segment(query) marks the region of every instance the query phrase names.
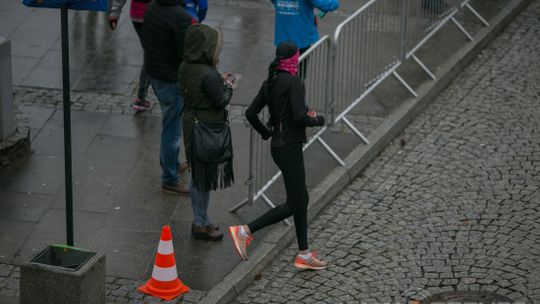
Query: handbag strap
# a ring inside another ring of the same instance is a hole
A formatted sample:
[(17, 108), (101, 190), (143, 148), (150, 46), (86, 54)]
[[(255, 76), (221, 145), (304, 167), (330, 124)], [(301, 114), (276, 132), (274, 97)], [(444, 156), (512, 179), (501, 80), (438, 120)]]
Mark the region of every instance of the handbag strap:
[[(228, 126), (229, 122), (229, 113), (227, 109), (223, 109), (225, 118), (225, 122)], [(197, 112), (197, 110), (193, 109), (194, 122), (197, 123), (199, 122), (199, 118)], [(184, 109), (183, 107), (182, 111), (182, 113)]]

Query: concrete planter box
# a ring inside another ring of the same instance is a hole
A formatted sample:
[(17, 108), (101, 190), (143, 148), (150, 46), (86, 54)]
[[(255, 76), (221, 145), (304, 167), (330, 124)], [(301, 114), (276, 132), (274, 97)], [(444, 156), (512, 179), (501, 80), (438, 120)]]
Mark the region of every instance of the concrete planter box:
[(105, 255), (63, 245), (50, 245), (28, 263), (21, 266), (20, 290), (20, 304), (26, 304), (35, 303), (76, 304), (80, 303), (91, 304), (105, 303)]

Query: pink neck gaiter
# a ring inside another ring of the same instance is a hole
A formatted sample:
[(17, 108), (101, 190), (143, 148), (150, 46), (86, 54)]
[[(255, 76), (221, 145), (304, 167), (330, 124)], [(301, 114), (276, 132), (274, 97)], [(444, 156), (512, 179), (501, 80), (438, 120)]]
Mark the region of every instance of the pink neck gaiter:
[(297, 75), (298, 69), (299, 59), (300, 55), (298, 49), (297, 52), (292, 57), (288, 58), (280, 59), (278, 63), (277, 69), (280, 70), (286, 71), (293, 75)]

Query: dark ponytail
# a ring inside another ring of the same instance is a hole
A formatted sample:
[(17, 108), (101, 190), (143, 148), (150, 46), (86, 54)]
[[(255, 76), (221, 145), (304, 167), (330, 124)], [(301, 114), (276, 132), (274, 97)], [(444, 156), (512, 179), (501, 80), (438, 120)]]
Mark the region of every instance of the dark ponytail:
[(276, 75), (277, 71), (278, 64), (279, 60), (279, 58), (275, 58), (270, 64), (268, 67), (268, 73), (267, 80), (270, 80)]
[(274, 87), (274, 83), (273, 79), (277, 74), (277, 70), (279, 59), (277, 56), (270, 64), (268, 67), (268, 74), (266, 82), (266, 96), (268, 101), (272, 100), (271, 99), (271, 94)]

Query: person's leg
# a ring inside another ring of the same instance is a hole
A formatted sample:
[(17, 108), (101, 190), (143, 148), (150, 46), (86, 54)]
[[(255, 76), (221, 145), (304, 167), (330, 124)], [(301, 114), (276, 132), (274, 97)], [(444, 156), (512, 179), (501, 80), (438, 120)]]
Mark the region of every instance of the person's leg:
[(179, 178), (178, 174), (179, 158), (179, 150), (181, 134), (181, 112), (183, 105), (183, 100), (179, 85), (175, 83), (164, 82), (154, 78), (149, 79), (160, 104), (162, 111), (162, 124), (160, 150), (160, 164), (162, 168), (162, 173), (161, 177), (163, 185), (174, 185), (178, 184)]
[(263, 228), (283, 220), (295, 214), (303, 205), (307, 205), (307, 197), (304, 197), (302, 190), (305, 186), (305, 176), (303, 160), (302, 147), (302, 143), (296, 143), (285, 146), (272, 148), (271, 153), (274, 161), (282, 173), (284, 181), (286, 193), (286, 203), (280, 205), (268, 211), (264, 214), (247, 225), (251, 233), (253, 233)]
[[(134, 99), (133, 109), (137, 111), (142, 111), (150, 109), (152, 105), (149, 101), (146, 100), (147, 93), (150, 82), (148, 74), (146, 73), (145, 66), (144, 57), (143, 62), (140, 73), (139, 77), (139, 81), (137, 94), (137, 98)], [(142, 46), (141, 36), (143, 24), (142, 22), (138, 22), (132, 21), (132, 23), (140, 41)]]
[(307, 209), (309, 200), (309, 196), (307, 190), (305, 182), (305, 174), (303, 158), (303, 154), (301, 152), (297, 163), (301, 164), (301, 168), (297, 168), (296, 176), (296, 180), (292, 183), (291, 187), (295, 187), (295, 201), (296, 203), (294, 215), (295, 229), (299, 251), (307, 251), (309, 247), (308, 246), (308, 224)]
[(207, 226), (211, 224), (208, 217), (208, 208), (210, 196), (210, 192), (206, 192), (197, 190), (194, 186), (192, 182), (190, 182), (190, 191), (192, 207), (193, 215), (194, 220), (193, 223), (198, 226)]
[(223, 233), (219, 231), (217, 227), (211, 224), (208, 215), (208, 209), (210, 197), (210, 192), (199, 191), (193, 184), (194, 183), (190, 182), (190, 190), (192, 205), (193, 214), (194, 220), (192, 226), (191, 232), (193, 238), (198, 239), (205, 240), (218, 241), (223, 238)]
[(242, 259), (247, 260), (247, 253), (246, 248), (252, 238), (253, 233), (263, 228), (276, 223), (295, 214), (295, 227), (300, 249), (302, 250), (307, 249), (307, 206), (308, 198), (305, 189), (305, 176), (301, 143), (297, 143), (281, 147), (275, 147), (271, 150), (273, 159), (280, 169), (284, 180), (287, 198), (286, 203), (275, 207), (247, 225), (243, 226), (233, 226), (229, 227), (229, 232), (233, 240), (237, 252)]
[(295, 203), (293, 207), (294, 213), (295, 228), (297, 239), (299, 252), (295, 258), (294, 263), (295, 267), (302, 269), (320, 270), (325, 268), (329, 265), (327, 262), (319, 260), (315, 251), (309, 251), (307, 234), (308, 228), (307, 213), (307, 209), (309, 198), (305, 181), (305, 170), (302, 149), (301, 145), (298, 147), (294, 147), (294, 150), (289, 153), (289, 160), (297, 165), (292, 167), (292, 172), (289, 173), (295, 178), (286, 183), (286, 188), (289, 187), (295, 190), (290, 192), (292, 199)]

